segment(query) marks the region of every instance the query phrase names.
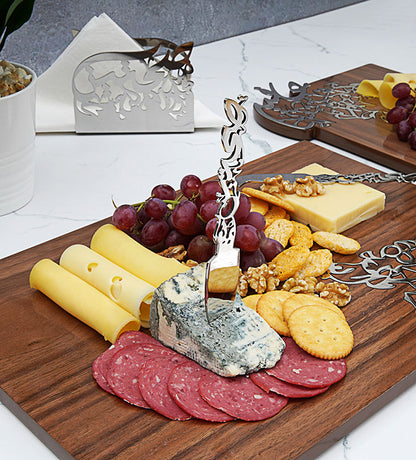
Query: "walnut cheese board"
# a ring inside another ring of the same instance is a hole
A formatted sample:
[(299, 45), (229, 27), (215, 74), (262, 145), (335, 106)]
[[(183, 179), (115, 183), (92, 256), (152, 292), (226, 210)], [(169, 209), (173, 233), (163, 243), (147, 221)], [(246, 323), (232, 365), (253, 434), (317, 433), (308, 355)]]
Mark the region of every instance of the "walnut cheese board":
[[(386, 193), (386, 209), (375, 217), (348, 230), (344, 234), (360, 240), (362, 253), (383, 256), (377, 259), (380, 277), (391, 267), (401, 266), (403, 270), (389, 271), (388, 288), (380, 289), (370, 282), (350, 285), (353, 301), (343, 309), (355, 337), (354, 350), (347, 358), (348, 373), (344, 379), (319, 396), (305, 400), (293, 400), (276, 416), (261, 422), (242, 422), (212, 423), (193, 420), (182, 422), (170, 421), (152, 411), (136, 408), (100, 390), (92, 376), (91, 365), (94, 359), (109, 346), (102, 337), (58, 307), (41, 293), (31, 289), (28, 283), (29, 271), (39, 259), (48, 257), (56, 261), (67, 247), (74, 243), (89, 244), (95, 229), (109, 220), (96, 223), (1, 260), (0, 279), (5, 294), (0, 301), (1, 328), (0, 373), (1, 400), (60, 458), (99, 459), (160, 458), (166, 459), (265, 458), (284, 459), (313, 458), (328, 447), (327, 438), (340, 438), (406, 388), (416, 382), (416, 309), (412, 303), (414, 287), (411, 278), (415, 236), (412, 230), (416, 221), (416, 187), (411, 184), (385, 183), (370, 185)], [(289, 172), (314, 162), (343, 173), (360, 173), (370, 170), (367, 166), (308, 142), (304, 141), (244, 165), (244, 174)], [(335, 262), (357, 264), (361, 259), (358, 255), (337, 257)]]
[(362, 80), (383, 80), (385, 74), (395, 71), (372, 64), (368, 64), (357, 68), (313, 82), (289, 82), (290, 96), (286, 97), (277, 93), (271, 81), (269, 88), (256, 88), (260, 100), (261, 94), (265, 95), (261, 103), (254, 103), (254, 119), (264, 128), (281, 135), (300, 140), (310, 140), (315, 139), (356, 154), (377, 163), (401, 172), (416, 172), (416, 151), (411, 149), (408, 143), (399, 141), (392, 127), (385, 120), (386, 109), (381, 106), (377, 98), (359, 96), (355, 91)]

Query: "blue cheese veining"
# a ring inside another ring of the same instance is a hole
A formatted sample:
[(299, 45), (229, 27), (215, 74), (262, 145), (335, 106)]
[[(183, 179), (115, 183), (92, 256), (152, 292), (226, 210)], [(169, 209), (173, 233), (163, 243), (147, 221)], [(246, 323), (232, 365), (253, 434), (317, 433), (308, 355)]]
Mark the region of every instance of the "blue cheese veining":
[(233, 376), (245, 374), (256, 371), (260, 369), (273, 367), (280, 358), (285, 346), (283, 341), (277, 333), (254, 311), (246, 307), (239, 296), (237, 295), (233, 309), (216, 320), (210, 325), (207, 320), (205, 312), (204, 296), (205, 264), (201, 264), (183, 273), (175, 276), (164, 283), (154, 291), (150, 314), (150, 328), (152, 335), (166, 345), (191, 358), (206, 368), (223, 376)]

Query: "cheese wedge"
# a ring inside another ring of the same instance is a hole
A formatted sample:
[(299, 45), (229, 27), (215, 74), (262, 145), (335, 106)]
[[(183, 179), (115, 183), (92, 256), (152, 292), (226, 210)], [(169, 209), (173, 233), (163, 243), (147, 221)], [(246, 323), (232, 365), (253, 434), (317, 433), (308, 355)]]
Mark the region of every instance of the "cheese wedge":
[(111, 224), (106, 224), (98, 229), (93, 236), (90, 244), (90, 248), (137, 277), (156, 287), (157, 287), (163, 282), (175, 275), (186, 271), (190, 268), (173, 259), (166, 258), (159, 255), (146, 248), (134, 240), (128, 235)]
[(107, 340), (114, 343), (122, 332), (129, 330), (138, 330), (140, 325), (139, 320), (119, 306), (105, 295), (59, 265), (49, 259), (42, 259), (33, 266), (30, 275), (30, 286), (40, 291), (69, 313), (101, 334)]
[(123, 308), (134, 316), (141, 320), (141, 309), (146, 310), (143, 315), (148, 317), (151, 301), (155, 287), (131, 274), (125, 270), (84, 245), (77, 244), (67, 248), (60, 257), (60, 265), (64, 268), (88, 283), (97, 289)]
[[(324, 185), (326, 194), (313, 197), (300, 197), (296, 195), (285, 195), (285, 199), (294, 206), (295, 212), (291, 214), (294, 220), (309, 225), (315, 231), (319, 230), (331, 232), (340, 233), (372, 217), (384, 209), (385, 201), (385, 194), (379, 191), (360, 183), (350, 184), (341, 184), (335, 183), (328, 185)], [(338, 174), (338, 173), (315, 163), (298, 170), (294, 172), (316, 175), (319, 174)]]

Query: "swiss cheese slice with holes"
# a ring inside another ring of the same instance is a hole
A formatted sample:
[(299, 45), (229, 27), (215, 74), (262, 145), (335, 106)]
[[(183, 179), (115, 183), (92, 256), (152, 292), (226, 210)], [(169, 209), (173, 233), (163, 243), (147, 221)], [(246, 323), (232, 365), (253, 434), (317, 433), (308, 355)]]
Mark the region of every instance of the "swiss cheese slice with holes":
[(127, 311), (144, 322), (148, 321), (148, 316), (153, 293), (155, 287), (133, 275), (89, 248), (81, 244), (77, 244), (67, 248), (60, 257), (60, 265), (64, 268), (93, 286)]

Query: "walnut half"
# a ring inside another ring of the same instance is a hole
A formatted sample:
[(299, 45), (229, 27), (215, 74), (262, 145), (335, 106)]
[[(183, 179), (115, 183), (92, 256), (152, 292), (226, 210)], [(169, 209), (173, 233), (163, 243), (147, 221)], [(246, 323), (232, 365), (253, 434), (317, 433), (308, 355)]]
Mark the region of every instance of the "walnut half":
[(348, 286), (342, 283), (335, 282), (331, 282), (326, 284), (323, 282), (319, 282), (316, 286), (316, 290), (321, 297), (331, 302), (339, 307), (343, 307), (349, 303), (351, 299)]
[(276, 289), (279, 284), (279, 280), (276, 276), (274, 272), (274, 266), (272, 265), (263, 264), (258, 267), (249, 267), (248, 270), (240, 275), (239, 286), (239, 292), (241, 296), (246, 296), (249, 288), (253, 289), (256, 293), (261, 294), (265, 292), (271, 291)]
[(317, 279), (314, 277), (308, 277), (302, 278), (292, 277), (287, 279), (283, 285), (281, 289), (290, 292), (296, 293), (315, 294), (315, 287), (317, 283)]

